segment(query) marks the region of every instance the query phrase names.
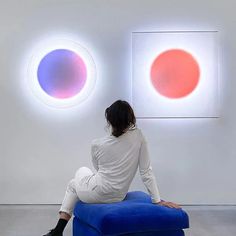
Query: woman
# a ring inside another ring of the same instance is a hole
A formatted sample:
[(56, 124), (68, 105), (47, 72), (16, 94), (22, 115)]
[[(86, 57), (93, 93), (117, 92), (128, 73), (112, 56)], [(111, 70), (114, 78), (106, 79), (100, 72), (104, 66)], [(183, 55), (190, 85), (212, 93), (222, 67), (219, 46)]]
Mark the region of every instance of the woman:
[(69, 183), (59, 212), (60, 218), (55, 228), (44, 236), (62, 236), (65, 227), (72, 215), (73, 209), (77, 201), (80, 200), (87, 203), (109, 203), (122, 201), (125, 197), (138, 168), (143, 182), (145, 185), (150, 195), (152, 203), (174, 208), (181, 208), (177, 204), (163, 201), (161, 200), (155, 177), (152, 171), (147, 147), (147, 143), (140, 129), (136, 125), (136, 119), (132, 108), (126, 101), (118, 100), (105, 110), (105, 116), (109, 127), (112, 128), (111, 134), (99, 139), (93, 140), (91, 147), (92, 163), (97, 172), (93, 173), (89, 168), (85, 167), (79, 168), (74, 177)]

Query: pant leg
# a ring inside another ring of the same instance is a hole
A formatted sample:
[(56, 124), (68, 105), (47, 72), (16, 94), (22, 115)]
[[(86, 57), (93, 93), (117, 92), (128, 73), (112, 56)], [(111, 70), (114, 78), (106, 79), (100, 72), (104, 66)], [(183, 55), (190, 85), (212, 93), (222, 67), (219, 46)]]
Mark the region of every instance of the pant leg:
[(75, 178), (75, 188), (78, 196), (80, 200), (86, 203), (101, 203), (101, 202), (98, 198), (98, 196), (96, 192), (94, 190), (97, 186), (97, 182), (95, 174), (89, 168), (85, 167), (81, 167), (76, 173)]
[(76, 171), (75, 178), (75, 184), (77, 185), (81, 183), (81, 182), (85, 183), (89, 181), (89, 177), (95, 174), (87, 167), (82, 167), (80, 168)]
[(67, 186), (66, 192), (60, 209), (59, 212), (64, 212), (72, 216), (73, 210), (76, 203), (79, 200), (86, 202), (97, 202), (97, 199), (92, 195), (91, 190), (96, 184), (93, 178), (93, 181), (90, 181), (90, 179), (95, 176), (94, 175), (92, 171), (88, 168), (86, 167), (82, 167), (77, 170), (77, 171), (75, 175), (75, 178), (70, 181)]
[(68, 183), (66, 191), (64, 198), (62, 202), (61, 209), (60, 207), (59, 213), (62, 212), (64, 212), (72, 216), (72, 214), (74, 207), (76, 203), (79, 199), (75, 189), (75, 179), (73, 179)]

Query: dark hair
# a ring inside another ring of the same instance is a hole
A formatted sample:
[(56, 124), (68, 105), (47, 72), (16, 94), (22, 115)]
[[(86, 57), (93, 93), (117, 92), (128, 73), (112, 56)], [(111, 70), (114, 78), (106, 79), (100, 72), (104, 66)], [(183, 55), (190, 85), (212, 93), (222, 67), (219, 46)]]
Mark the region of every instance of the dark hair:
[(136, 119), (132, 108), (129, 104), (128, 102), (122, 100), (118, 100), (115, 102), (105, 110), (105, 115), (108, 125), (111, 125), (112, 127), (112, 135), (115, 135), (113, 136), (118, 137), (125, 133), (124, 130), (130, 127), (134, 127), (136, 123)]

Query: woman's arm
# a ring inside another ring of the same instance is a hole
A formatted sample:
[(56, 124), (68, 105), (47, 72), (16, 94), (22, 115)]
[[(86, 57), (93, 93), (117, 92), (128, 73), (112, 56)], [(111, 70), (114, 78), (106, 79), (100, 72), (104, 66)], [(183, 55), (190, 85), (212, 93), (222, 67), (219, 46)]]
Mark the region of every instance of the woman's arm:
[(142, 131), (141, 133), (142, 139), (139, 157), (139, 169), (142, 180), (146, 187), (151, 197), (152, 203), (156, 203), (156, 204), (172, 208), (181, 208), (178, 204), (170, 202), (167, 202), (160, 199), (160, 195), (159, 190), (157, 186), (156, 179), (152, 170), (149, 155), (147, 144), (147, 142), (145, 138), (142, 134)]
[(145, 138), (141, 133), (142, 138), (141, 140), (141, 144), (139, 156), (139, 170), (141, 178), (151, 197), (151, 199), (153, 203), (157, 203), (161, 202), (159, 191), (158, 187), (157, 186), (156, 179), (153, 173), (152, 168), (150, 161), (148, 149), (147, 144), (147, 142)]

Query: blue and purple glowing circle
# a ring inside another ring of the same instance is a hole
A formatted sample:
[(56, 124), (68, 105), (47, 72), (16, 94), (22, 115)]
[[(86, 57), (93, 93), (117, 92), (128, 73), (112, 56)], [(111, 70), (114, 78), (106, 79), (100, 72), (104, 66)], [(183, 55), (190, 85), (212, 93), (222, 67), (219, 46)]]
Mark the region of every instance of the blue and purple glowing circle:
[(90, 95), (95, 86), (96, 80), (96, 66), (90, 52), (78, 42), (70, 39), (62, 38), (51, 38), (42, 40), (32, 51), (32, 53), (29, 58), (29, 63), (27, 66), (27, 83), (33, 95), (46, 105), (55, 108), (68, 108), (74, 106), (76, 106), (87, 99)]
[(37, 74), (38, 81), (40, 85), (44, 92), (53, 97), (59, 99), (64, 99), (71, 98), (78, 94), (83, 88), (86, 82), (87, 76), (87, 70), (86, 65), (82, 58), (79, 55), (72, 51), (67, 49), (57, 49), (50, 52), (42, 58), (38, 67)]

